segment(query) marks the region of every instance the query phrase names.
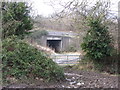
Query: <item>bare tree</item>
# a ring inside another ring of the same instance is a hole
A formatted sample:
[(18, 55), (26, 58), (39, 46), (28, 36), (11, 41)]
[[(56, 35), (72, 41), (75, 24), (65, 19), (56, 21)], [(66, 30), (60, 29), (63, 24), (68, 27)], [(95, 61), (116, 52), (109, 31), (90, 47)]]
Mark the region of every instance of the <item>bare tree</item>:
[[(117, 30), (117, 23), (115, 22), (117, 19), (115, 15), (114, 17), (112, 12), (111, 14), (111, 10), (110, 8), (111, 4), (110, 0), (97, 0), (96, 2), (93, 0), (90, 3), (90, 0), (72, 0), (67, 2), (61, 3), (60, 1), (59, 5), (60, 4), (62, 8), (61, 11), (60, 11), (55, 14), (57, 18), (58, 17), (61, 21), (62, 18), (63, 22), (65, 20), (67, 21), (63, 23), (67, 24), (66, 23), (70, 25), (71, 26), (73, 26), (68, 28), (73, 28), (73, 30), (80, 34), (80, 36), (81, 42), (86, 32), (89, 28), (87, 25), (87, 21), (91, 16), (95, 18), (97, 17), (97, 18), (99, 17), (105, 25), (108, 25), (109, 29), (109, 30), (113, 36), (115, 40), (117, 38), (117, 34), (116, 36)], [(92, 2), (94, 1), (95, 3)], [(53, 7), (55, 8), (54, 5)], [(116, 40), (115, 41), (116, 43)]]

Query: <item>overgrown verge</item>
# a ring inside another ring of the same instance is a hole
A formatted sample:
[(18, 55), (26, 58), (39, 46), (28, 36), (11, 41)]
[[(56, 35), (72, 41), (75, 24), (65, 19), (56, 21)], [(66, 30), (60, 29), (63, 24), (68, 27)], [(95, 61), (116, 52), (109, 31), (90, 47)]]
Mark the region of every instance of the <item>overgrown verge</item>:
[(11, 38), (6, 38), (8, 39), (3, 40), (2, 45), (2, 57), (3, 69), (2, 67), (3, 73), (3, 80), (6, 80), (8, 78), (15, 77), (13, 78), (20, 79), (24, 77), (31, 78), (31, 77), (36, 78), (36, 77), (39, 78), (44, 78), (44, 79), (49, 81), (52, 80), (63, 80), (64, 78), (64, 74), (63, 69), (54, 62), (53, 63), (52, 59), (48, 58), (45, 53), (44, 53), (40, 51), (39, 51), (33, 47), (24, 42), (24, 41), (17, 39), (17, 37), (9, 37)]
[(116, 74), (120, 74), (120, 70), (118, 68), (120, 65), (118, 64), (119, 60), (119, 56), (118, 58), (119, 54), (117, 54), (115, 51), (112, 56), (107, 57), (99, 61), (92, 60), (86, 56), (84, 56), (84, 58), (80, 61), (78, 65), (74, 67), (80, 70), (95, 71), (97, 71), (103, 73)]

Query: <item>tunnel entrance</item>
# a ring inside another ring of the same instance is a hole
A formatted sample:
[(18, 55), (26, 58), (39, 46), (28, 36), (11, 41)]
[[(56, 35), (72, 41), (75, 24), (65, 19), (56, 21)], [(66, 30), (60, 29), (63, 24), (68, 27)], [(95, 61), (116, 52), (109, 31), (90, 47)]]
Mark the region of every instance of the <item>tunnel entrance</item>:
[(61, 42), (61, 40), (47, 40), (47, 46), (54, 50), (56, 51), (54, 52), (60, 52)]

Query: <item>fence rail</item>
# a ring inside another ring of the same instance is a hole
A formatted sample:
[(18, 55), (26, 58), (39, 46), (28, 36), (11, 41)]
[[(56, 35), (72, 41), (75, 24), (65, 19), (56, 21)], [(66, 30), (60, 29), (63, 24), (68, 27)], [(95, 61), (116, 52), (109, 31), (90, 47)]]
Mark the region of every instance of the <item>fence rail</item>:
[(67, 55), (63, 54), (60, 54), (56, 55), (51, 55), (51, 57), (53, 60), (54, 61), (60, 65), (73, 65), (78, 63), (80, 59), (80, 55)]

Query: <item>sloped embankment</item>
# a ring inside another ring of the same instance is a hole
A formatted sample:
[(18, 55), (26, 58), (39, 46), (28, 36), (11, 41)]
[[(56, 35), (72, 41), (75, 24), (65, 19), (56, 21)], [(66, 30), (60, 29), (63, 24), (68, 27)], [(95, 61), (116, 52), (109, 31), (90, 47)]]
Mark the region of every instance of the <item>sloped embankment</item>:
[[(7, 39), (3, 41), (2, 47), (2, 54), (3, 70), (3, 79), (6, 80), (10, 81), (12, 77), (13, 78), (18, 79), (18, 80), (24, 78), (43, 78), (45, 80), (63, 80), (64, 78), (64, 76), (63, 69), (54, 62), (53, 61), (53, 60), (47, 57), (46, 54), (41, 51), (40, 51), (33, 47), (21, 40), (17, 39), (17, 37), (10, 37), (12, 38), (7, 38)], [(13, 83), (12, 81), (11, 83)]]

